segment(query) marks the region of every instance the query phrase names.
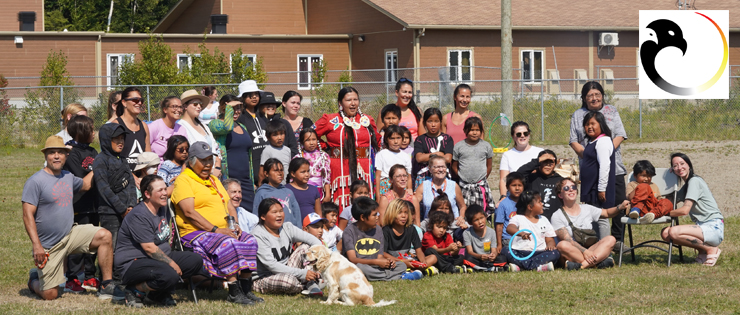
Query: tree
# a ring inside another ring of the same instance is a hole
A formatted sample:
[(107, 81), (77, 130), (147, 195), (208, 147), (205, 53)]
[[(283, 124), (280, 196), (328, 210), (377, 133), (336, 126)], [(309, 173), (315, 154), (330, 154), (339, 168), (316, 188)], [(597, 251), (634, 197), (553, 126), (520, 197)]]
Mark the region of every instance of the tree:
[(134, 60), (125, 60), (121, 63), (118, 81), (120, 85), (172, 84), (180, 84), (184, 81), (178, 70), (174, 60), (174, 54), (170, 46), (166, 44), (160, 36), (151, 35), (148, 40), (139, 42), (139, 58), (134, 58)]
[(265, 88), (263, 83), (267, 82), (268, 78), (263, 65), (263, 57), (259, 56), (255, 62), (253, 63), (244, 55), (241, 46), (231, 54), (231, 83), (240, 83), (246, 80), (255, 80), (261, 89)]
[(326, 77), (327, 65), (323, 60), (321, 60), (312, 64), (311, 81), (311, 108), (314, 113), (327, 113), (336, 112), (338, 104), (336, 98), (340, 89), (351, 84), (352, 78), (348, 70), (342, 71), (338, 80), (339, 84), (327, 84), (323, 83)]
[(188, 48), (187, 53), (191, 60), (191, 67), (182, 71), (187, 82), (194, 84), (216, 84), (229, 82), (229, 63), (226, 56), (216, 46), (212, 54), (205, 44), (205, 40), (198, 45), (199, 49), (199, 54), (191, 53)]
[[(61, 31), (65, 29), (72, 31), (106, 31), (107, 22), (110, 5), (110, 0), (57, 0), (55, 1), (44, 1), (45, 15), (45, 31)], [(116, 0), (111, 23), (111, 32), (124, 33), (130, 33), (132, 26), (135, 33), (143, 33), (150, 32), (156, 25), (179, 0)]]

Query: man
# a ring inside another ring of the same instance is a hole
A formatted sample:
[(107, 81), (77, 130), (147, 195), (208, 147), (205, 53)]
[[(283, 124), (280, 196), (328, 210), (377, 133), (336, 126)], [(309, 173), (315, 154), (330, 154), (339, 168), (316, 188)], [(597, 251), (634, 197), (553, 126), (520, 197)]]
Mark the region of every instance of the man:
[(225, 187), (226, 187), (231, 203), (237, 211), (238, 221), (243, 232), (250, 233), (250, 235), (252, 230), (259, 222), (259, 218), (253, 214), (251, 209), (247, 210), (240, 206), (242, 199), (242, 190), (240, 181), (236, 179), (230, 178), (222, 182)]
[(115, 286), (112, 282), (112, 269), (113, 255), (111, 234), (106, 230), (89, 224), (81, 225), (73, 225), (74, 216), (73, 201), (74, 194), (84, 192), (90, 189), (93, 175), (92, 171), (81, 180), (69, 172), (62, 170), (70, 150), (65, 145), (61, 137), (55, 135), (48, 138), (42, 151), (47, 165), (28, 179), (24, 186), (22, 198), (23, 221), (28, 235), (32, 243), (34, 261), (37, 267), (31, 270), (28, 285), (30, 290), (45, 300), (53, 300), (61, 295), (60, 284), (65, 283), (64, 263), (68, 255), (81, 253), (90, 254), (97, 253), (103, 281), (98, 291), (100, 298), (112, 298)]

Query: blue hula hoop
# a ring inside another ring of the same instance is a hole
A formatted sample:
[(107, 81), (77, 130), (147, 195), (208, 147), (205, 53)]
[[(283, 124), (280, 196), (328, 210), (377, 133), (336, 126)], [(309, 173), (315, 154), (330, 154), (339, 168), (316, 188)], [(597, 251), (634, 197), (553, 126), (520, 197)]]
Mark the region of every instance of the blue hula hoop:
[[(512, 257), (520, 261), (526, 260), (532, 257), (534, 254), (537, 247), (537, 240), (532, 231), (528, 229), (524, 229), (517, 231), (511, 238), (509, 244), (509, 251)], [(533, 238), (535, 243), (534, 246), (534, 250), (528, 256), (521, 258), (517, 256), (513, 253), (512, 246), (514, 238), (522, 231), (525, 231), (530, 233), (530, 234)]]

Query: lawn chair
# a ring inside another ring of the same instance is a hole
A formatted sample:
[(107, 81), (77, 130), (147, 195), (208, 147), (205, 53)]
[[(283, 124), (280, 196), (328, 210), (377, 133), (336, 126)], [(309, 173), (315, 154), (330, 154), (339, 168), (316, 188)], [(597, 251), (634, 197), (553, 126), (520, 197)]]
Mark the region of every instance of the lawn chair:
[[(622, 239), (624, 240), (625, 230), (628, 230), (630, 248), (625, 248), (624, 242), (622, 242), (619, 255), (619, 265), (621, 268), (623, 253), (630, 251), (632, 258), (632, 262), (636, 262), (635, 255), (635, 249), (646, 247), (654, 248), (668, 253), (667, 267), (671, 267), (672, 251), (674, 246), (678, 248), (681, 262), (683, 262), (682, 246), (678, 245), (674, 245), (672, 240), (667, 242), (663, 240), (651, 240), (640, 243), (636, 245), (633, 244), (632, 225), (647, 225), (639, 223), (639, 219), (632, 219), (627, 216), (623, 216), (620, 221), (626, 226), (622, 233)], [(676, 196), (678, 189), (678, 177), (667, 168), (656, 168), (656, 174), (651, 181), (659, 187), (661, 195), (667, 198), (672, 198), (673, 204), (673, 208), (676, 209)], [(651, 224), (668, 224), (672, 227), (679, 224), (677, 217), (664, 216), (654, 220)], [(662, 248), (651, 243), (660, 243), (668, 245), (668, 249)], [(629, 181), (634, 181), (633, 173), (628, 175)]]
[[(173, 228), (173, 241), (171, 245), (173, 250), (184, 251), (189, 250), (184, 247), (181, 240), (179, 232), (179, 228), (177, 226), (175, 218), (175, 208), (174, 204), (171, 199), (168, 199), (168, 208), (171, 219), (170, 223)], [(195, 304), (198, 304), (198, 301), (196, 293), (196, 289), (198, 286), (206, 281), (211, 281), (209, 289), (209, 293), (212, 293), (214, 288), (214, 283), (217, 278), (212, 277), (208, 274), (204, 274), (205, 280), (200, 281), (196, 283), (192, 279), (188, 279), (189, 288), (193, 296)]]

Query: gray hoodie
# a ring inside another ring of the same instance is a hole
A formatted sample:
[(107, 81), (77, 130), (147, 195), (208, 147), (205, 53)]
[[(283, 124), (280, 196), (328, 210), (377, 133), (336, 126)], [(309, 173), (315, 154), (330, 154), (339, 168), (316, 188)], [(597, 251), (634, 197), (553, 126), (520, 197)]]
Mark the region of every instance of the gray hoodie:
[(294, 194), (289, 189), (282, 185), (278, 186), (277, 188), (268, 184), (264, 184), (258, 188), (255, 194), (252, 212), (256, 215), (258, 215), (258, 208), (261, 201), (268, 198), (273, 198), (279, 201), (283, 207), (285, 215), (285, 219), (284, 222), (290, 222), (296, 227), (302, 226), (302, 220), (300, 207)]
[(292, 244), (297, 242), (308, 243), (310, 246), (323, 244), (316, 237), (298, 228), (289, 222), (285, 221), (282, 227), (279, 231), (279, 237), (276, 237), (268, 232), (263, 224), (259, 224), (252, 230), (252, 234), (258, 242), (257, 263), (257, 274), (254, 278), (261, 278), (268, 277), (274, 274), (288, 273), (305, 282), (307, 270), (288, 267), (287, 262), (293, 251)]

